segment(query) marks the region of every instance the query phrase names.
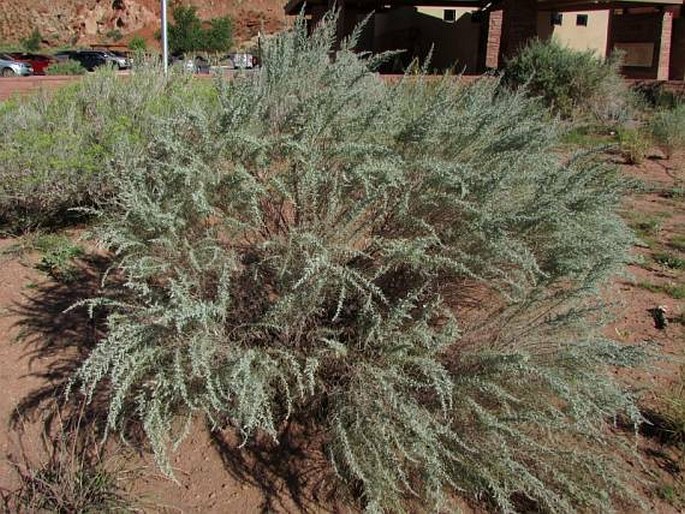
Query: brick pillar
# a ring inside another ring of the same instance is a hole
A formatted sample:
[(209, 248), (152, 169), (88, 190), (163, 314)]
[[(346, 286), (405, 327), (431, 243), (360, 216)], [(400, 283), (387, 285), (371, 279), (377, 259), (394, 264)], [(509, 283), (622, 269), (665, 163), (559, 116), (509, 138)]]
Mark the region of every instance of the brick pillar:
[(657, 74), (657, 80), (668, 80), (669, 78), (670, 63), (671, 57), (671, 45), (673, 29), (673, 19), (674, 15), (673, 11), (669, 9), (665, 9), (662, 15), (661, 26), (661, 32), (659, 44), (659, 48)]
[(488, 69), (495, 69), (499, 68), (499, 60), (502, 29), (503, 15), (503, 10), (490, 11), (488, 18), (487, 33), (485, 56), (485, 67)]

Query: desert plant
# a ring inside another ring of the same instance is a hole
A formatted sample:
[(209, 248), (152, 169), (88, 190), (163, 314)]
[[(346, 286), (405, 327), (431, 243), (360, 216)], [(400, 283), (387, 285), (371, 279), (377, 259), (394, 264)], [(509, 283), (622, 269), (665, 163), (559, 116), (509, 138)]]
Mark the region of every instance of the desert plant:
[(85, 74), (87, 70), (83, 66), (80, 62), (69, 59), (66, 60), (55, 62), (49, 65), (46, 70), (46, 75), (81, 75)]
[(34, 29), (28, 38), (21, 40), (22, 47), (29, 52), (34, 52), (39, 51), (41, 46), (42, 40), (42, 35), (38, 29)]
[(128, 45), (129, 49), (135, 52), (145, 52), (147, 49), (147, 42), (143, 37), (139, 36), (134, 36), (130, 41)]
[(601, 119), (611, 120), (623, 117), (630, 104), (629, 92), (618, 72), (620, 56), (615, 56), (605, 61), (598, 57), (591, 51), (577, 51), (564, 46), (555, 39), (548, 41), (534, 40), (507, 62), (505, 68), (505, 83), (514, 88), (524, 87), (530, 95), (542, 98), (545, 104), (564, 117), (570, 117), (579, 112), (592, 113)]
[(23, 231), (33, 227), (62, 225), (82, 218), (82, 212), (70, 210), (91, 206), (112, 192), (110, 176), (124, 171), (111, 161), (112, 149), (118, 146), (124, 148), (145, 147), (158, 118), (165, 116), (173, 117), (176, 110), (185, 108), (184, 103), (214, 102), (217, 95), (210, 83), (193, 85), (191, 77), (171, 72), (168, 80), (162, 77), (158, 65), (148, 62), (146, 66), (139, 66), (125, 81), (115, 80), (112, 70), (101, 69), (76, 84), (61, 89), (60, 94), (49, 97), (37, 96), (25, 102), (15, 102), (0, 111), (0, 227), (6, 230)]
[(631, 129), (623, 128), (618, 131), (619, 144), (621, 152), (625, 158), (628, 164), (642, 164), (649, 151), (651, 144), (649, 136), (637, 129)]
[(78, 424), (73, 426), (62, 420), (58, 413), (54, 426), (47, 425), (41, 435), (43, 455), (40, 459), (30, 455), (23, 448), (19, 456), (10, 458), (10, 462), (19, 479), (19, 485), (14, 489), (0, 492), (7, 512), (27, 513), (46, 512), (61, 514), (83, 513), (90, 514), (109, 512), (134, 512), (134, 503), (121, 489), (121, 479), (125, 473), (123, 467), (115, 463), (113, 458), (103, 456), (96, 437)]
[(68, 236), (53, 234), (46, 234), (35, 239), (33, 246), (43, 254), (37, 268), (46, 273), (56, 280), (66, 282), (72, 282), (76, 277), (76, 268), (74, 260), (84, 255), (83, 248), (79, 245), (74, 243)]
[(278, 438), (287, 419), (314, 426), (338, 476), (358, 492), (368, 511), (403, 511), (410, 497), (439, 506), (447, 489), (490, 499), (503, 510), (513, 511), (516, 495), (552, 512), (607, 508), (612, 495), (626, 493), (617, 456), (627, 449), (606, 434), (608, 420), (621, 411), (635, 422), (640, 418), (630, 396), (617, 387), (607, 366), (634, 365), (642, 353), (602, 338), (593, 291), (627, 261), (632, 235), (614, 211), (624, 186), (620, 175), (585, 154), (561, 161), (554, 149), (558, 132), (544, 111), (522, 94), (502, 92), (495, 81), (482, 81), (469, 86), (415, 76), (387, 85), (369, 70), (378, 62), (353, 54), (354, 36), (332, 56), (335, 20), (326, 20), (308, 38), (304, 19), (272, 40), (265, 47), (262, 71), (217, 84), (220, 107), (188, 102), (181, 111), (148, 124), (149, 145), (115, 148), (110, 158), (117, 169), (115, 194), (99, 214), (98, 238), (116, 256), (115, 273), (127, 283), (117, 299), (94, 299), (84, 304), (108, 306), (108, 333), (73, 378), (88, 399), (101, 387), (109, 388), (109, 429), (118, 430), (125, 419), (139, 418), (161, 467), (171, 474), (168, 452), (191, 426), (181, 420), (203, 415), (216, 427), (234, 427), (246, 440), (258, 433)]
[(685, 148), (685, 103), (681, 103), (673, 109), (660, 111), (655, 113), (651, 121), (651, 128), (652, 134), (656, 142), (663, 150), (667, 158), (671, 157), (675, 151), (680, 150)]
[(111, 30), (110, 30), (105, 34), (106, 38), (116, 42), (122, 40), (123, 36), (122, 32), (118, 29), (113, 29)]

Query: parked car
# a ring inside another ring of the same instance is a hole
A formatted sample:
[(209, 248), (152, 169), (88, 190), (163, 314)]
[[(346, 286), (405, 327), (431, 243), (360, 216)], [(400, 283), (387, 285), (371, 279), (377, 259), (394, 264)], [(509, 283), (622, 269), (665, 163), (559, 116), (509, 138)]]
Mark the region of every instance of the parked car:
[(65, 60), (70, 59), (79, 62), (87, 71), (93, 71), (99, 67), (109, 65), (119, 69), (125, 69), (131, 66), (127, 59), (115, 55), (108, 51), (98, 50), (83, 50), (81, 51), (63, 51), (55, 54), (55, 58), (59, 60)]
[(172, 55), (169, 60), (169, 64), (173, 66), (182, 66), (187, 71), (191, 73), (209, 73), (210, 69), (210, 64), (203, 56), (196, 56)]
[(121, 70), (128, 69), (131, 67), (131, 60), (124, 53), (106, 50), (95, 50), (101, 53), (105, 59), (114, 64), (117, 68)]
[(27, 76), (33, 74), (33, 67), (25, 62), (17, 60), (9, 55), (0, 53), (0, 76), (4, 77), (19, 76)]
[(227, 57), (232, 64), (233, 68), (240, 69), (250, 69), (255, 68), (259, 65), (257, 57), (249, 53), (243, 53), (236, 53), (228, 54)]
[(47, 68), (55, 61), (51, 57), (44, 55), (25, 53), (10, 53), (8, 55), (16, 60), (29, 64), (33, 69), (33, 73), (37, 75), (45, 75)]

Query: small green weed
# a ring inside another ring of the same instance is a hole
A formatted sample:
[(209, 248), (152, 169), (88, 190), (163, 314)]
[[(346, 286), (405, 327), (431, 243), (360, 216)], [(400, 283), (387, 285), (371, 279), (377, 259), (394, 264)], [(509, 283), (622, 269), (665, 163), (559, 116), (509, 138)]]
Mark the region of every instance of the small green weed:
[(678, 235), (673, 237), (672, 237), (669, 243), (669, 246), (676, 250), (685, 252), (685, 235)]
[(660, 252), (654, 255), (654, 260), (660, 264), (672, 269), (685, 269), (685, 259), (679, 257), (671, 253), (665, 252)]
[(61, 514), (81, 513), (88, 514), (107, 512), (134, 512), (135, 506), (119, 487), (125, 473), (123, 465), (115, 463), (113, 458), (105, 458), (97, 448), (96, 435), (83, 435), (83, 431), (79, 432), (80, 420), (74, 429), (67, 426), (58, 415), (58, 424), (55, 433), (50, 433), (50, 429), (46, 428), (42, 438), (45, 456), (41, 459), (29, 458), (23, 451), (19, 459), (10, 457), (10, 461), (19, 479), (19, 485), (16, 489), (2, 492), (2, 498), (6, 512), (47, 512)]
[(70, 282), (76, 279), (76, 268), (73, 261), (84, 254), (82, 247), (75, 245), (67, 236), (52, 234), (38, 237), (34, 243), (34, 247), (44, 254), (36, 268), (46, 273), (56, 280), (64, 282)]
[(661, 484), (656, 489), (657, 496), (679, 510), (685, 508), (685, 491), (682, 490), (682, 485)]
[(607, 131), (595, 130), (591, 127), (575, 127), (564, 134), (561, 139), (561, 144), (568, 145), (584, 148), (595, 148), (607, 145), (611, 145), (617, 143), (616, 134), (607, 133)]
[(628, 164), (634, 165), (641, 164), (647, 156), (651, 146), (650, 138), (637, 129), (621, 129), (618, 133), (621, 154), (622, 154)]
[(631, 226), (640, 238), (645, 239), (658, 235), (662, 228), (663, 220), (658, 217), (648, 217), (639, 219), (631, 223)]
[(661, 191), (660, 196), (671, 199), (680, 199), (685, 198), (685, 187), (675, 187)]
[(662, 293), (667, 295), (675, 299), (685, 299), (685, 284), (665, 284), (661, 285), (644, 282), (642, 282), (638, 284), (638, 288), (639, 287), (654, 293)]

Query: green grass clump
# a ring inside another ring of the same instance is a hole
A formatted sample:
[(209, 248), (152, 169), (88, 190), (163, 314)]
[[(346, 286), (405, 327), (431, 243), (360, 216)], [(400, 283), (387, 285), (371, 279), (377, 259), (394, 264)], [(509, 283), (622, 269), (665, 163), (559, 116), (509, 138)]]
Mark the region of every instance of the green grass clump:
[(672, 269), (685, 269), (685, 259), (679, 257), (671, 253), (665, 252), (660, 252), (654, 255), (654, 260), (660, 264)]
[(69, 59), (66, 60), (52, 63), (46, 69), (45, 73), (48, 75), (65, 75), (69, 76), (85, 74), (87, 71), (80, 62)]
[(669, 242), (669, 246), (670, 246), (674, 249), (680, 251), (685, 252), (685, 235), (675, 235), (677, 236), (673, 236)]
[(641, 164), (645, 159), (649, 151), (651, 144), (650, 138), (641, 131), (636, 129), (619, 129), (618, 135), (620, 150), (628, 164), (637, 165)]
[(77, 426), (72, 426), (57, 415), (57, 422), (47, 424), (42, 435), (42, 445), (40, 458), (23, 453), (18, 457), (11, 457), (10, 461), (19, 483), (14, 489), (3, 491), (2, 498), (6, 512), (46, 512), (58, 514), (82, 513), (87, 514), (137, 512), (136, 505), (122, 489), (122, 480), (126, 473), (122, 465), (116, 463), (114, 457), (105, 457), (99, 449), (97, 437), (85, 428), (80, 431), (79, 426), (83, 419), (79, 419)]
[(651, 131), (655, 140), (665, 153), (667, 158), (670, 158), (676, 151), (685, 149), (685, 103), (677, 105), (674, 109), (659, 111), (655, 113), (650, 123)]
[(36, 249), (44, 254), (36, 267), (45, 272), (55, 279), (64, 282), (71, 282), (77, 277), (77, 269), (75, 265), (75, 259), (83, 256), (84, 252), (81, 246), (73, 243), (71, 239), (67, 237), (54, 234), (47, 234), (39, 237), (33, 242)]
[[(321, 454), (329, 457), (330, 471), (370, 513), (409, 511), (412, 497), (426, 510), (439, 510), (451, 494), (487, 498), (504, 511), (513, 511), (522, 496), (548, 512), (607, 511), (614, 497), (632, 498), (621, 456), (631, 446), (611, 437), (608, 425), (619, 413), (636, 423), (641, 419), (631, 397), (607, 370), (641, 363), (641, 350), (607, 340), (601, 333), (599, 288), (628, 262), (633, 235), (616, 212), (626, 184), (617, 170), (582, 154), (566, 160), (557, 154), (559, 129), (537, 102), (487, 79), (468, 86), (416, 75), (388, 85), (372, 71), (380, 59), (353, 53), (354, 37), (334, 52), (336, 20), (328, 19), (309, 36), (302, 18), (292, 28), (265, 43), (263, 69), (213, 84), (216, 103), (195, 100), (201, 89), (170, 111), (160, 106), (158, 117), (144, 115), (151, 107), (139, 105), (142, 144), (113, 145), (107, 154), (112, 194), (101, 202), (95, 233), (114, 258), (112, 296), (84, 303), (107, 306), (107, 333), (75, 375), (71, 386), (91, 398), (105, 388), (110, 431), (139, 422), (162, 469), (172, 474), (169, 452), (187, 433), (189, 420), (199, 417), (214, 427), (234, 431), (244, 440), (285, 437), (286, 428), (306, 426)], [(90, 128), (110, 106), (105, 101), (85, 124)], [(475, 303), (481, 307), (477, 317), (467, 319), (462, 313)], [(100, 85), (106, 92), (117, 79), (105, 77)]]
[(655, 284), (643, 282), (637, 285), (644, 289), (654, 293), (660, 293), (665, 294), (675, 299), (685, 299), (685, 284)]

